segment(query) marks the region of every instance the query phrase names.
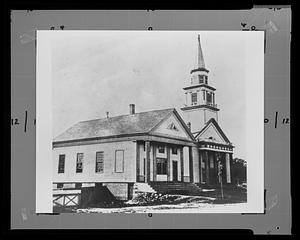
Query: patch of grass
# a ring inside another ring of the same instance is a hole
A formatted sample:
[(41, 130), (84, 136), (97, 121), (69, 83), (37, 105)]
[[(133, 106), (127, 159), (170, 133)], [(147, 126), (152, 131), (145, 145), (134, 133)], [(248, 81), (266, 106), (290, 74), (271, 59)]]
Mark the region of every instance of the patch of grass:
[(140, 206), (149, 205), (154, 205), (167, 204), (174, 203), (174, 202), (177, 198), (177, 196), (173, 195), (164, 194), (152, 193), (140, 193), (132, 199), (132, 202), (135, 203)]
[(204, 196), (208, 197), (217, 198), (212, 202), (215, 204), (235, 203), (238, 203), (247, 202), (247, 190), (244, 188), (234, 186), (230, 188), (224, 188), (223, 191), (223, 196), (224, 198), (222, 199), (221, 189), (219, 188), (215, 189), (215, 191), (202, 192), (201, 195)]
[(129, 206), (145, 206), (162, 205), (175, 204), (186, 203), (190, 203), (211, 202), (211, 200), (208, 200), (204, 198), (201, 198), (201, 196), (186, 196), (169, 194), (149, 193), (139, 193), (139, 194), (131, 200), (132, 204), (128, 205)]

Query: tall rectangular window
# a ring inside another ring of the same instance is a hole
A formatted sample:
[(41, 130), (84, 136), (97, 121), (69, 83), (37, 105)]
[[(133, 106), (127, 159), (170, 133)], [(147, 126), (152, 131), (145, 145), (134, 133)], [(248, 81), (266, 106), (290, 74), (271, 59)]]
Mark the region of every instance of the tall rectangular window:
[(115, 155), (115, 172), (119, 173), (124, 172), (124, 150), (116, 150)]
[(199, 75), (199, 84), (205, 83), (204, 82), (204, 76), (203, 75)]
[(100, 152), (96, 152), (96, 173), (103, 173), (104, 169), (104, 152), (102, 151)]
[(76, 168), (76, 173), (81, 173), (83, 170), (83, 153), (77, 153)]
[(167, 174), (167, 159), (161, 158), (156, 158), (157, 166), (157, 174), (162, 174), (160, 175), (165, 174), (163, 175)]
[(193, 103), (197, 103), (197, 93), (192, 93), (191, 96), (192, 100), (191, 98), (192, 102)]
[(209, 92), (207, 92), (207, 101), (208, 103), (212, 103), (212, 94)]
[(63, 154), (64, 155), (59, 155), (58, 171), (58, 173), (64, 173), (65, 161), (65, 155)]

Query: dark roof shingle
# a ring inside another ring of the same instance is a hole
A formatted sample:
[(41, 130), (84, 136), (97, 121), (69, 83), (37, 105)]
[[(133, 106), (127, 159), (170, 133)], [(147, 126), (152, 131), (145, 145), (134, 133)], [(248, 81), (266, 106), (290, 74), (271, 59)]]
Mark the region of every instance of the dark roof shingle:
[(54, 137), (54, 142), (69, 141), (74, 140), (113, 136), (122, 135), (141, 133), (147, 133), (161, 121), (169, 114), (175, 110), (173, 107), (169, 109), (157, 110), (145, 112), (138, 113), (131, 115), (125, 115), (113, 117), (84, 121), (77, 123), (55, 138)]

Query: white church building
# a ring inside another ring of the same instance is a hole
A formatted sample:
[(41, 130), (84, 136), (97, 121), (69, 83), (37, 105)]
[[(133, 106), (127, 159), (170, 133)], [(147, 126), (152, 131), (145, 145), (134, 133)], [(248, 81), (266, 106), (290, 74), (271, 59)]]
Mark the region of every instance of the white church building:
[[(136, 112), (134, 103), (129, 105), (129, 114), (125, 115), (92, 120), (80, 122), (72, 126), (53, 140), (53, 182), (54, 188), (82, 188), (86, 186), (106, 186), (112, 193), (121, 198), (130, 198), (132, 190), (138, 186), (156, 191), (163, 191), (175, 189), (184, 189), (201, 190), (202, 186), (218, 185), (221, 180), (225, 185), (232, 182), (230, 169), (234, 147), (218, 124), (218, 110), (215, 98), (215, 88), (209, 84), (209, 72), (205, 65), (199, 37), (198, 35), (198, 67), (191, 71), (191, 79), (189, 85), (184, 88), (186, 99), (185, 106), (181, 108), (182, 117), (174, 108), (141, 112)], [(222, 174), (218, 175), (220, 166), (222, 166)]]

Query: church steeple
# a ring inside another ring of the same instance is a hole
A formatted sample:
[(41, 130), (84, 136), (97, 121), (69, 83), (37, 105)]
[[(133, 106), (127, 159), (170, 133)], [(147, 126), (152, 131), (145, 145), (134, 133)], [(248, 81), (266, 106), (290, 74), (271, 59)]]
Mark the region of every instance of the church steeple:
[(202, 72), (208, 73), (209, 71), (205, 66), (205, 64), (202, 48), (201, 49), (200, 35), (198, 35), (198, 59), (197, 68), (193, 69), (192, 71), (191, 69), (191, 74), (195, 72), (199, 73), (200, 74)]
[(186, 101), (185, 106), (181, 109), (184, 113), (187, 122), (191, 124), (191, 129), (193, 133), (201, 130), (204, 126), (211, 118), (215, 118), (216, 122), (218, 120), (217, 113), (219, 110), (216, 103), (215, 98), (215, 91), (216, 89), (208, 84), (208, 76), (209, 70), (206, 68), (202, 49), (200, 39), (200, 35), (198, 35), (198, 63), (197, 68), (191, 70), (191, 81), (190, 85), (184, 88), (186, 97)]
[(205, 69), (205, 64), (202, 50), (200, 40), (200, 35), (198, 35), (198, 68), (201, 69), (199, 68)]

